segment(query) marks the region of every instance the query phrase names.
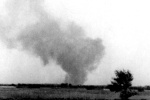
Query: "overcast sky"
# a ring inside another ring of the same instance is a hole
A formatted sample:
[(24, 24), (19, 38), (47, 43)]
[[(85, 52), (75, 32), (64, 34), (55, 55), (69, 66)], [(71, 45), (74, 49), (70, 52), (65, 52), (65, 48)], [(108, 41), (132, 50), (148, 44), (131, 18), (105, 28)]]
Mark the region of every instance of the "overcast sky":
[[(100, 65), (93, 71), (88, 74), (88, 79), (84, 84), (92, 84), (96, 85), (101, 84), (109, 84), (113, 76), (114, 78), (114, 70), (119, 69), (129, 69), (133, 75), (134, 79), (133, 81), (133, 85), (150, 85), (150, 38), (150, 1), (148, 0), (143, 1), (141, 0), (108, 0), (46, 0), (42, 5), (47, 13), (64, 22), (74, 22), (81, 26), (86, 31), (86, 35), (92, 38), (101, 38), (102, 42), (105, 47), (105, 54), (101, 61)], [(63, 82), (65, 73), (61, 68), (52, 61), (47, 65), (43, 67), (43, 64), (39, 58), (30, 54), (19, 49), (7, 47), (7, 45), (3, 42), (3, 38), (1, 38), (0, 45), (0, 83), (23, 83), (21, 82), (29, 83), (47, 83), (45, 82), (54, 83), (59, 83)], [(11, 1), (13, 2), (16, 0), (0, 0), (0, 21), (6, 26), (13, 22), (15, 17), (11, 18), (9, 14), (11, 13), (12, 17), (18, 14), (7, 10), (12, 5)], [(26, 9), (27, 4), (26, 3), (23, 7), (22, 9)], [(20, 28), (16, 24), (15, 31)], [(27, 23), (28, 20), (20, 22), (23, 23)], [(20, 6), (19, 6), (13, 9), (20, 9)], [(24, 17), (28, 18), (28, 14)], [(4, 31), (0, 31), (2, 35)], [(29, 12), (29, 16), (31, 15)]]

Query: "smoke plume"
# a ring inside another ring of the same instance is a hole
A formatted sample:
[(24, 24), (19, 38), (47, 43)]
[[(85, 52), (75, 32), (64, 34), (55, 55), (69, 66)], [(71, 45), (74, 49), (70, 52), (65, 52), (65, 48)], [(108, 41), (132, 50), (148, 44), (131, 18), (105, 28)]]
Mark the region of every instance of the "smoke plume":
[[(23, 5), (18, 7), (20, 7), (20, 10), (24, 4), (26, 1), (28, 6), (28, 10), (26, 10), (26, 12), (30, 11), (32, 15), (36, 16), (36, 21), (32, 22), (33, 23), (23, 25), (19, 31), (15, 31), (15, 38), (9, 37), (9, 41), (14, 44), (17, 45), (16, 44), (21, 46), (23, 50), (27, 51), (38, 57), (42, 60), (44, 65), (47, 65), (51, 59), (55, 60), (67, 74), (66, 75), (65, 82), (73, 84), (83, 84), (86, 80), (88, 72), (94, 70), (99, 63), (101, 58), (102, 58), (104, 50), (101, 39), (92, 39), (86, 36), (85, 33), (84, 29), (78, 25), (72, 22), (69, 23), (64, 25), (56, 18), (51, 15), (47, 14), (41, 5), (41, 2), (38, 0), (29, 1), (30, 0), (22, 0), (18, 1), (19, 5)], [(15, 21), (16, 19), (17, 21), (16, 16), (22, 16), (25, 14), (21, 10), (21, 12), (17, 10), (15, 17)], [(17, 1), (17, 0), (12, 0), (15, 1), (15, 5)], [(15, 26), (10, 26), (12, 27), (16, 27), (17, 25)]]

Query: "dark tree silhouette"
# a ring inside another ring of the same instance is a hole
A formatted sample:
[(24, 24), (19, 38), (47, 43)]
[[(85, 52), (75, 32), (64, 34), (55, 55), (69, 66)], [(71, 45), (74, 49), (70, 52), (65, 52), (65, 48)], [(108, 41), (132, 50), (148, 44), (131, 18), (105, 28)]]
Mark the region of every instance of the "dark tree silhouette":
[(135, 92), (130, 89), (130, 88), (132, 85), (132, 83), (131, 83), (133, 79), (133, 77), (129, 70), (125, 71), (127, 70), (119, 70), (121, 71), (116, 70), (115, 73), (116, 77), (112, 79), (114, 80), (112, 82), (111, 80), (110, 90), (116, 92), (120, 92), (120, 98), (124, 100), (126, 100), (130, 97), (136, 94)]

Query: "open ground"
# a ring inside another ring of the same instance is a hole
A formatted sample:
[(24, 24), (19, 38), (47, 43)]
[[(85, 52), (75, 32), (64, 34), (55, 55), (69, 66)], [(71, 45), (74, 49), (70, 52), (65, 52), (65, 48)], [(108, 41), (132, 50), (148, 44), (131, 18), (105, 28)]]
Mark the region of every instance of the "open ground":
[[(63, 100), (70, 99), (77, 100), (81, 99), (82, 100), (112, 100), (119, 99), (119, 93), (112, 92), (107, 89), (88, 89), (90, 90), (83, 88), (52, 88), (48, 87), (36, 88), (25, 88), (7, 87), (0, 87), (0, 99), (15, 100), (34, 100), (38, 99), (43, 100), (52, 100), (50, 99), (61, 100), (59, 99)], [(129, 99), (140, 100), (149, 100), (150, 98), (150, 91), (148, 90), (143, 91), (145, 92), (139, 92), (138, 95), (133, 96)]]

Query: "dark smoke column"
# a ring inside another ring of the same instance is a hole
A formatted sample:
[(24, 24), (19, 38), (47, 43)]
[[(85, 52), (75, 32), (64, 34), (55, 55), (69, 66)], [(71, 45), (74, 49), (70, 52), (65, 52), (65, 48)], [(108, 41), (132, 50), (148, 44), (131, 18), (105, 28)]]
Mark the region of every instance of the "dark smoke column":
[(101, 43), (101, 40), (97, 39), (97, 40), (86, 39), (78, 40), (79, 41), (83, 41), (79, 44), (76, 44), (77, 41), (74, 41), (75, 43), (68, 45), (62, 53), (58, 56), (57, 61), (67, 73), (66, 79), (65, 82), (73, 84), (83, 84), (86, 80), (87, 75), (88, 71), (92, 71), (96, 66), (96, 62), (97, 64), (100, 60), (103, 53), (103, 47)]
[[(47, 14), (41, 5), (41, 2), (39, 2), (35, 0), (31, 1), (32, 0), (28, 0), (29, 8), (27, 11), (31, 11), (34, 16), (38, 19), (37, 22), (31, 24), (27, 24), (25, 28), (19, 31), (19, 35), (16, 36), (14, 43), (19, 44), (23, 49), (24, 50), (29, 52), (34, 55), (38, 57), (42, 60), (44, 65), (48, 64), (51, 59), (55, 60), (67, 74), (65, 80), (65, 82), (73, 84), (83, 84), (86, 80), (88, 72), (89, 72), (95, 69), (100, 62), (104, 52), (104, 47), (101, 42), (102, 42), (101, 39), (93, 39), (86, 37), (83, 28), (79, 26), (74, 23), (70, 23), (66, 25), (62, 25), (62, 23), (51, 15)], [(24, 4), (25, 0), (22, 0), (21, 5), (24, 6)], [(18, 15), (15, 16), (19, 16), (19, 13)]]
[(40, 57), (44, 63), (44, 65), (48, 64), (50, 59), (52, 59), (56, 61), (67, 74), (65, 80), (65, 82), (73, 84), (82, 84), (86, 81), (87, 75), (87, 73), (91, 71), (96, 68), (96, 66), (100, 63), (100, 59), (102, 58), (104, 50), (104, 46), (102, 44), (100, 39), (96, 39), (94, 40), (84, 36), (84, 32), (83, 29), (75, 24), (71, 23), (65, 31), (60, 28), (58, 23), (56, 21), (50, 20), (45, 21), (47, 22), (40, 21), (42, 22), (30, 26), (25, 29), (24, 30), (21, 34), (18, 39), (19, 41), (22, 45), (24, 49), (31, 52), (36, 55)]

